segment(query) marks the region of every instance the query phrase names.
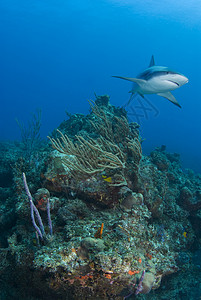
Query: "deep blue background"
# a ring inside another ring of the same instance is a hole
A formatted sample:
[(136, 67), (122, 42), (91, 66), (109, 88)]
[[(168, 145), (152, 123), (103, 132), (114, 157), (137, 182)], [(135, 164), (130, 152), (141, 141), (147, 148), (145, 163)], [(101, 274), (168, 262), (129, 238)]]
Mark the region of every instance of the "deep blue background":
[(181, 153), (183, 166), (201, 172), (201, 107), (200, 94), (201, 78), (200, 74), (201, 66), (201, 10), (200, 1), (183, 1), (176, 4), (174, 0), (164, 1), (77, 0), (0, 0), (0, 98), (1, 102), (0, 119), (0, 140), (6, 140), (20, 139), (20, 131), (15, 120), (17, 118), (25, 123), (31, 118), (31, 114), (38, 108), (42, 108), (42, 124), (41, 133), (43, 138), (66, 118), (65, 110), (74, 113), (87, 113), (89, 108), (87, 99), (94, 98), (94, 92), (98, 95), (108, 93), (111, 97), (111, 103), (118, 106), (122, 105), (128, 100), (131, 83), (110, 77), (113, 75), (118, 75), (134, 77), (141, 71), (148, 66), (152, 53), (158, 65), (168, 66), (186, 75), (190, 82), (173, 93), (183, 108), (180, 109), (161, 97), (154, 95), (148, 97), (160, 113), (156, 118), (151, 112), (148, 120), (141, 118), (141, 133), (144, 139), (143, 148), (145, 154), (160, 144), (166, 144), (169, 151)]

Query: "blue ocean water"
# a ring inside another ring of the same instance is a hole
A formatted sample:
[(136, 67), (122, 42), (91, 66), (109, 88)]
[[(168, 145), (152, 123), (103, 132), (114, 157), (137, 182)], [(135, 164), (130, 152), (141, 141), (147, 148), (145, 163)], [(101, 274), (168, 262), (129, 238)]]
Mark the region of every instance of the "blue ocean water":
[[(110, 77), (114, 75), (134, 77), (148, 66), (152, 53), (155, 57), (156, 64), (170, 67), (182, 73), (189, 78), (189, 83), (173, 92), (182, 109), (175, 106), (167, 100), (156, 95), (148, 95), (146, 104), (150, 110), (145, 112), (140, 110), (141, 135), (145, 140), (143, 144), (143, 153), (149, 153), (155, 146), (166, 145), (168, 151), (180, 153), (184, 168), (193, 168), (196, 172), (201, 172), (201, 147), (200, 143), (201, 125), (200, 79), (201, 59), (201, 10), (200, 1), (196, 0), (192, 1), (183, 0), (182, 3), (173, 0), (165, 1), (150, 0), (145, 1), (95, 0), (68, 0), (33, 0), (0, 0), (0, 70), (1, 74), (0, 89), (1, 108), (0, 113), (0, 140), (11, 140), (20, 139), (20, 131), (15, 118), (26, 124), (38, 107), (42, 110), (42, 123), (41, 134), (44, 138), (66, 118), (65, 109), (71, 113), (88, 113), (89, 107), (87, 99), (94, 99), (94, 92), (98, 95), (109, 94), (112, 105), (121, 106), (128, 102), (131, 83)], [(129, 116), (132, 121), (137, 121), (134, 113)], [(139, 106), (137, 101), (132, 106)]]

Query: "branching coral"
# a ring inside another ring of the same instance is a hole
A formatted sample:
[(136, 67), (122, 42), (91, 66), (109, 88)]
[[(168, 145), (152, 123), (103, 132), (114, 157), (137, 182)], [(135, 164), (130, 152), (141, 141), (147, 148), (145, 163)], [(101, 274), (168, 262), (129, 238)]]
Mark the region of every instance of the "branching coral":
[(114, 116), (111, 112), (100, 107), (95, 102), (90, 102), (91, 110), (92, 110), (90, 122), (99, 137), (95, 139), (87, 135), (85, 138), (80, 135), (76, 135), (76, 141), (74, 142), (65, 134), (58, 130), (60, 137), (56, 139), (49, 137), (53, 147), (61, 153), (66, 155), (63, 159), (63, 164), (67, 166), (71, 171), (72, 176), (79, 178), (86, 178), (101, 172), (115, 170), (115, 177), (117, 178), (121, 177), (121, 184), (126, 182), (124, 174), (127, 167), (127, 161), (132, 159), (134, 169), (138, 165), (142, 154), (140, 141), (138, 135), (135, 130), (131, 129), (128, 122), (125, 117)]
[[(104, 138), (100, 138), (96, 140), (89, 139), (87, 140), (80, 136), (77, 136), (77, 142), (73, 143), (68, 137), (67, 135), (64, 135), (58, 130), (61, 135), (61, 139), (54, 139), (49, 137), (52, 143), (53, 147), (61, 153), (66, 154), (63, 163), (74, 173), (78, 174), (82, 177), (96, 174), (101, 172), (107, 169), (125, 168), (124, 155), (120, 148), (116, 145), (108, 141), (106, 142)], [(68, 155), (74, 155), (76, 159), (71, 159), (73, 158)]]

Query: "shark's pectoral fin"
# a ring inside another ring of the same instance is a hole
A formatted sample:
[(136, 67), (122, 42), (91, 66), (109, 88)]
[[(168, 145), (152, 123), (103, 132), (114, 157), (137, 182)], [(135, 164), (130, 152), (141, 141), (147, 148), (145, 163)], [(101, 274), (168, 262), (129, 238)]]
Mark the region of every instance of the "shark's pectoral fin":
[(138, 92), (139, 95), (144, 99), (145, 98), (144, 94)]
[(181, 106), (177, 101), (175, 97), (173, 96), (171, 92), (167, 92), (163, 93), (157, 93), (157, 95), (161, 96), (166, 98), (174, 104), (181, 108)]
[(119, 76), (111, 76), (113, 77), (122, 79), (130, 81), (138, 84), (138, 85), (146, 83), (146, 80), (141, 79), (137, 78), (131, 78)]

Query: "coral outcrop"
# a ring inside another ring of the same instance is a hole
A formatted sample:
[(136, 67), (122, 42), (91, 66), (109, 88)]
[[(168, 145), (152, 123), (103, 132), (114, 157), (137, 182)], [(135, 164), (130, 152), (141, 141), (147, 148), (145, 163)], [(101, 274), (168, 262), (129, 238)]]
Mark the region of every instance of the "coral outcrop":
[[(177, 299), (185, 291), (181, 288), (170, 292), (169, 287), (175, 285), (176, 280), (186, 280), (184, 274), (187, 273), (186, 289), (200, 277), (200, 268), (195, 259), (201, 246), (200, 226), (201, 222), (201, 177), (189, 171), (185, 172), (181, 168), (179, 155), (168, 153), (165, 146), (155, 149), (148, 157), (142, 154), (142, 142), (139, 132), (139, 126), (135, 123), (128, 123), (125, 109), (111, 106), (108, 96), (99, 96), (94, 102), (90, 102), (90, 112), (87, 116), (81, 115), (71, 115), (52, 134), (48, 148), (38, 148), (30, 161), (24, 160), (20, 147), (14, 146), (7, 154), (0, 157), (2, 177), (7, 176), (2, 181), (0, 211), (1, 209), (0, 228), (5, 232), (0, 235), (0, 275), (7, 291), (7, 299), (20, 295), (20, 299), (28, 299), (31, 295), (33, 299), (122, 299), (140, 297), (144, 299)], [(44, 224), (44, 233), (42, 239), (35, 231), (30, 213), (29, 200), (24, 189), (22, 177), (24, 171), (34, 203)], [(48, 227), (47, 206), (49, 202), (53, 229), (53, 233), (49, 234)], [(193, 272), (193, 278), (189, 278), (189, 272)], [(12, 275), (8, 275), (12, 265)], [(1, 146), (8, 150), (7, 144)], [(10, 286), (9, 293), (6, 285)]]

